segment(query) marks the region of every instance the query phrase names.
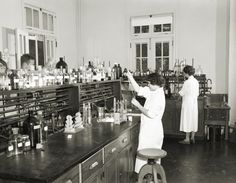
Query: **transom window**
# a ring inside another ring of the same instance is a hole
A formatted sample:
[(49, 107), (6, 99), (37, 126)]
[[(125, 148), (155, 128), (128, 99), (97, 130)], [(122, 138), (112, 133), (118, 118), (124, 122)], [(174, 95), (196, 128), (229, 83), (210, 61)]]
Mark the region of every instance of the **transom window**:
[(149, 70), (156, 71), (168, 71), (173, 64), (173, 47), (174, 43), (173, 24), (173, 14), (164, 14), (162, 15), (157, 15), (134, 17), (131, 18), (131, 43), (133, 61), (134, 65), (134, 69), (139, 72), (145, 72)]

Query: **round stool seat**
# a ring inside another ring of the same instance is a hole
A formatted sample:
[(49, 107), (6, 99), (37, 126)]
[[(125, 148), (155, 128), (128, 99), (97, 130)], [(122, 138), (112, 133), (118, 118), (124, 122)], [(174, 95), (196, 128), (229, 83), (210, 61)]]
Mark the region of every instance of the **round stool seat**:
[(150, 159), (157, 160), (166, 156), (167, 154), (167, 152), (161, 149), (151, 148), (144, 148), (146, 149), (142, 149), (137, 152), (137, 155), (142, 158), (146, 159)]

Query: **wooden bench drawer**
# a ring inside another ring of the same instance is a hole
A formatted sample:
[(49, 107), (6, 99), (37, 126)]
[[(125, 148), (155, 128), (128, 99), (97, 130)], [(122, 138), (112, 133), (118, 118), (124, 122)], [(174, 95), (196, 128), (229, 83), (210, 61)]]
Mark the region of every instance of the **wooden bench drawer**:
[(119, 140), (117, 139), (113, 141), (104, 147), (104, 159), (105, 163), (107, 161), (114, 156), (120, 151)]
[(79, 181), (79, 165), (77, 165), (77, 166), (73, 168), (54, 181), (52, 182), (55, 183), (78, 183)]
[(119, 142), (120, 150), (121, 150), (130, 143), (130, 132), (128, 131), (123, 134), (118, 138)]
[(102, 156), (103, 158), (102, 150), (100, 150), (93, 155), (87, 159), (83, 162), (81, 164), (81, 169), (82, 175), (81, 173), (82, 178), (82, 182), (83, 182), (87, 179), (94, 173), (101, 168), (102, 168), (103, 164), (103, 163), (102, 159), (103, 160)]

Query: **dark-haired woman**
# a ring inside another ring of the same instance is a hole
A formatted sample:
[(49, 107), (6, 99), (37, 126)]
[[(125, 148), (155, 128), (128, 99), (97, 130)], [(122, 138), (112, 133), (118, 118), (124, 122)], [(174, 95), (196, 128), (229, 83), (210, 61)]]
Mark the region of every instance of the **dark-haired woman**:
[(199, 89), (199, 85), (198, 81), (194, 78), (195, 69), (191, 66), (188, 65), (183, 68), (183, 73), (185, 78), (187, 78), (187, 79), (184, 83), (182, 88), (179, 92), (179, 93), (182, 97), (181, 120), (180, 118), (180, 131), (186, 132), (186, 136), (184, 140), (179, 143), (186, 144), (190, 144), (190, 142), (195, 143), (195, 132), (197, 132), (198, 128), (198, 101)]
[[(141, 105), (136, 99), (132, 99), (132, 104), (136, 106), (141, 112), (141, 120), (139, 137), (139, 141), (138, 150), (145, 148), (157, 148), (161, 149), (162, 147), (164, 135), (163, 130), (162, 121), (162, 117), (164, 112), (165, 106), (165, 97), (163, 88), (164, 82), (164, 78), (157, 74), (153, 74), (149, 75), (148, 80), (148, 86), (144, 87), (140, 87), (134, 79), (130, 72), (127, 72), (127, 76), (137, 94), (146, 98), (144, 106)], [(144, 164), (146, 164), (146, 161), (141, 159), (138, 157), (136, 158), (135, 171), (137, 174)]]

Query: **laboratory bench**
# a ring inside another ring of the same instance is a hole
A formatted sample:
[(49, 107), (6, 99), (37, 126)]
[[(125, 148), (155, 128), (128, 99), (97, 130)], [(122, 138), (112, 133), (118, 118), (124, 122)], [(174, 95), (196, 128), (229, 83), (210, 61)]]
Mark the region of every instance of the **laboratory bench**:
[(37, 150), (32, 150), (28, 153), (10, 157), (8, 157), (4, 154), (0, 156), (0, 183), (21, 183), (25, 182), (34, 183), (40, 182), (45, 183), (53, 182), (54, 183), (79, 183), (104, 182), (108, 183), (113, 182), (129, 183), (131, 178), (134, 166), (134, 161), (137, 145), (140, 117), (135, 116), (132, 121), (124, 122), (119, 125), (101, 122), (100, 123), (94, 122), (91, 127), (87, 127), (77, 133), (69, 135), (63, 132), (52, 135), (44, 145), (43, 149)]

